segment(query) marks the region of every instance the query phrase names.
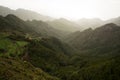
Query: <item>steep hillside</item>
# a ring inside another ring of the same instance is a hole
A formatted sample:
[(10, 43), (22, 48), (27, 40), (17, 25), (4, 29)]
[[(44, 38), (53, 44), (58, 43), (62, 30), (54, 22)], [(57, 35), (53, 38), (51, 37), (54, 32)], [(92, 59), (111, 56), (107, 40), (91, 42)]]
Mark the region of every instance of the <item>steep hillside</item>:
[(72, 53), (76, 51), (71, 47), (68, 45), (64, 43), (63, 43), (57, 39), (55, 38), (43, 38), (40, 40), (35, 40), (34, 42), (34, 40), (30, 42), (30, 44), (28, 46), (28, 52), (30, 59), (30, 61), (34, 66), (39, 67), (40, 67), (44, 70), (52, 74), (59, 69), (60, 66), (65, 66), (67, 64), (68, 56), (72, 54)]
[(35, 33), (35, 31), (31, 29), (31, 26), (27, 25), (26, 22), (23, 21), (17, 17), (11, 14), (10, 14), (5, 17), (1, 16), (0, 19), (0, 24), (1, 22), (0, 26), (0, 30), (3, 31), (11, 31), (12, 32), (17, 31), (25, 33), (30, 33), (31, 32)]
[(35, 20), (31, 21), (27, 21), (26, 23), (30, 25), (30, 27), (31, 25), (33, 29), (39, 34), (40, 34), (45, 37), (52, 36), (56, 37), (60, 39), (63, 37), (65, 37), (63, 36), (67, 34), (67, 33), (63, 31), (58, 30), (54, 28), (48, 24), (42, 21), (38, 21)]
[[(1, 32), (0, 35), (0, 61), (1, 59), (0, 67), (1, 65), (0, 74), (0, 79), (10, 80), (19, 79), (19, 78), (23, 80), (29, 79), (32, 80), (36, 79), (37, 80), (58, 80), (58, 78), (53, 77), (47, 74), (47, 73), (51, 73), (49, 74), (53, 75), (54, 71), (58, 69), (60, 65), (63, 66), (67, 64), (68, 55), (70, 55), (72, 51), (74, 51), (73, 49), (66, 44), (63, 43), (59, 40), (55, 38), (39, 38), (31, 39), (24, 36), (25, 35), (14, 34), (6, 32)], [(41, 70), (42, 69), (47, 72), (46, 73)]]
[(120, 27), (112, 23), (110, 23), (95, 29), (96, 30), (89, 29), (82, 32), (77, 32), (75, 35), (75, 32), (73, 37), (72, 34), (65, 40), (68, 40), (68, 44), (69, 43), (76, 48), (80, 50), (86, 50), (90, 50), (90, 51), (87, 52), (93, 51), (95, 52), (91, 52), (92, 53), (95, 53), (93, 54), (98, 53), (102, 54), (105, 53), (117, 53), (119, 52), (119, 48), (118, 48), (120, 45), (119, 41), (120, 39)]
[[(35, 80), (33, 79), (40, 80), (58, 80), (58, 78), (54, 77), (51, 76), (46, 73), (39, 68), (41, 67), (37, 68), (35, 67), (30, 63), (26, 61), (25, 60), (26, 57), (25, 56), (27, 53), (28, 52), (27, 45), (30, 44), (28, 39), (23, 36), (22, 36), (16, 33), (16, 34), (11, 34), (6, 32), (2, 33), (4, 32), (0, 33), (0, 68), (1, 66), (0, 73), (0, 79), (3, 80), (13, 80), (17, 79), (22, 80), (20, 79), (24, 80), (28, 79), (29, 80)], [(15, 35), (17, 34), (17, 36)]]
[(24, 61), (22, 61), (19, 59), (10, 58), (6, 58), (0, 57), (0, 69), (1, 67), (0, 72), (0, 80), (60, 80), (58, 78), (54, 77), (51, 76), (46, 73), (39, 68), (36, 68), (28, 62)]
[(36, 20), (32, 21), (24, 21), (15, 16), (11, 14), (7, 15), (6, 17), (0, 16), (0, 24), (1, 22), (0, 26), (0, 30), (3, 31), (8, 31), (13, 32), (17, 31), (18, 33), (18, 31), (25, 35), (25, 34), (29, 33), (28, 34), (36, 36), (44, 36), (45, 37), (52, 36), (60, 38), (63, 37), (61, 35), (65, 34), (61, 31), (55, 29), (50, 26), (46, 23), (41, 21), (34, 21)]

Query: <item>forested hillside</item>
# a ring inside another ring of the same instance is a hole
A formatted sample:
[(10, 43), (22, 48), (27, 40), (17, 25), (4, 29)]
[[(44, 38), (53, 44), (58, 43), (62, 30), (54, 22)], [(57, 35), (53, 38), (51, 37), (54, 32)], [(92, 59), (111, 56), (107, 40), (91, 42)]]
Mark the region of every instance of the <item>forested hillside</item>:
[(3, 80), (119, 80), (120, 78), (120, 53), (120, 48), (119, 50), (120, 45), (119, 40), (120, 42), (120, 27), (117, 25), (113, 23), (106, 24), (94, 30), (90, 28), (83, 31), (78, 31), (67, 35), (67, 33), (63, 31), (55, 29), (47, 23), (42, 21), (32, 20), (34, 21), (24, 21), (15, 16), (11, 14), (7, 15), (6, 17), (0, 16), (0, 79)]

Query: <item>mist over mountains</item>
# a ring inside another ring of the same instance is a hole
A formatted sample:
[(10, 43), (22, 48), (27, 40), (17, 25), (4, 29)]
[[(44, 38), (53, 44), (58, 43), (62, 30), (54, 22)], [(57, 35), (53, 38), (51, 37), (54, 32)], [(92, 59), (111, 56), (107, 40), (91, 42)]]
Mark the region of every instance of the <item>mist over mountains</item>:
[(0, 12), (1, 10), (0, 15), (1, 15), (5, 16), (9, 14), (13, 14), (24, 20), (35, 20), (33, 19), (37, 20), (41, 20), (45, 21), (49, 20), (53, 20), (54, 19), (48, 16), (45, 16), (33, 11), (23, 9), (19, 9), (13, 10), (9, 8), (1, 6), (0, 7)]
[(73, 32), (78, 30), (82, 30), (81, 29), (80, 25), (77, 24), (73, 22), (63, 18), (59, 19), (57, 19), (52, 21), (48, 21), (47, 23), (52, 26), (52, 27), (57, 29), (60, 30), (64, 31)]
[(92, 28), (94, 29), (105, 24), (110, 23), (114, 23), (118, 25), (120, 25), (119, 20), (120, 22), (120, 18), (118, 17), (119, 18), (115, 18), (104, 21), (98, 18), (89, 19), (85, 18), (80, 19), (76, 21), (71, 21), (64, 18), (57, 19), (47, 16), (45, 16), (33, 11), (23, 9), (19, 9), (13, 10), (9, 8), (1, 6), (0, 7), (0, 15), (5, 16), (7, 16), (9, 14), (13, 14), (21, 19), (26, 21), (27, 20), (41, 20), (46, 22), (54, 28), (60, 30), (71, 32), (77, 31), (80, 30), (80, 31), (84, 30), (88, 28)]
[(120, 17), (116, 18), (105, 21), (95, 18), (97, 19), (81, 19), (77, 21), (71, 21), (64, 18), (59, 19), (55, 19), (51, 17), (45, 16), (35, 12), (27, 10), (22, 9), (12, 10), (8, 8), (0, 6), (0, 80), (119, 80), (120, 78), (120, 23)]

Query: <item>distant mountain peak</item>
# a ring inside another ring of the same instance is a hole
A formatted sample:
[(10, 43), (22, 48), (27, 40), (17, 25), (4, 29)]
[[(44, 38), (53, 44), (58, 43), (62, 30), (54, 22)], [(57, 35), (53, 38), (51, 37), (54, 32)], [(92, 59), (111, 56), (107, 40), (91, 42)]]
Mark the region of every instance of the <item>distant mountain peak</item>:
[(14, 11), (18, 12), (25, 13), (31, 14), (29, 13), (34, 14), (41, 15), (42, 17), (42, 15), (36, 12), (30, 10), (19, 8)]
[(10, 8), (2, 6), (0, 6), (0, 9), (7, 9), (12, 10)]

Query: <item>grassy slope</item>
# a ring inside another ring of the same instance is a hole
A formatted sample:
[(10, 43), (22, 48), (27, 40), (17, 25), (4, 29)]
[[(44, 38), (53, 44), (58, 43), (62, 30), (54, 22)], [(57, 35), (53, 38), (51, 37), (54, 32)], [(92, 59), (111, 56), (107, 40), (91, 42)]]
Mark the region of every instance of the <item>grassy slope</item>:
[[(28, 62), (21, 60), (22, 56), (25, 54), (27, 49), (26, 46), (27, 44), (28, 46), (29, 42), (25, 40), (21, 40), (20, 36), (16, 39), (11, 38), (11, 35), (6, 33), (0, 33), (0, 80), (58, 80), (58, 79), (49, 75), (43, 71), (39, 68), (35, 68), (33, 65)], [(13, 38), (13, 35), (12, 36)], [(15, 38), (15, 35), (14, 36)]]
[(24, 51), (24, 46), (28, 44), (28, 42), (24, 41), (19, 41), (10, 39), (9, 36), (11, 36), (5, 33), (1, 33), (0, 36), (0, 53), (1, 57), (2, 55), (6, 56), (4, 55), (9, 56), (17, 56), (21, 55)]
[(36, 68), (30, 64), (31, 63), (24, 61), (19, 60), (21, 59), (7, 58), (0, 57), (0, 80), (58, 80), (58, 79), (49, 75), (43, 71), (39, 68)]

